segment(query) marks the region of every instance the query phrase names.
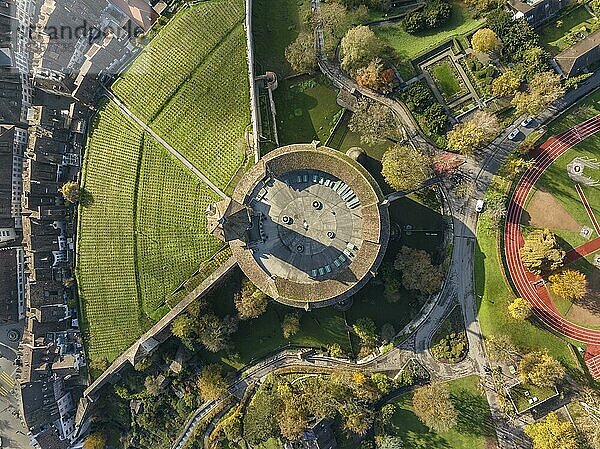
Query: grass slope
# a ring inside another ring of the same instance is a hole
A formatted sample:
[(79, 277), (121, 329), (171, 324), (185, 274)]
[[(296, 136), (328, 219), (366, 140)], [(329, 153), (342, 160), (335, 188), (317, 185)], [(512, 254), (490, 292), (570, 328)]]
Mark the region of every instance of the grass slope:
[(478, 317), (480, 322), (482, 333), (487, 337), (494, 334), (502, 334), (509, 335), (514, 343), (524, 352), (547, 348), (550, 354), (559, 360), (572, 371), (579, 371), (578, 366), (570, 351), (566, 342), (549, 331), (529, 321), (517, 321), (508, 314), (508, 305), (515, 297), (511, 289), (506, 285), (497, 249), (497, 233), (489, 231), (489, 227), (485, 223), (485, 219), (481, 218), (478, 224), (477, 233), (477, 245), (475, 249), (475, 274), (476, 292), (479, 303)]
[(584, 26), (590, 28), (594, 22), (593, 16), (589, 13), (583, 5), (570, 10), (542, 28), (539, 32), (541, 45), (545, 49), (553, 56), (570, 47), (573, 43), (566, 37), (570, 33), (579, 31)]
[(483, 20), (479, 20), (474, 18), (473, 14), (464, 3), (457, 1), (453, 2), (454, 7), (452, 15), (447, 23), (442, 27), (427, 31), (413, 34), (408, 33), (398, 24), (373, 28), (376, 34), (395, 50), (400, 60), (410, 60), (454, 37), (469, 33), (483, 23)]

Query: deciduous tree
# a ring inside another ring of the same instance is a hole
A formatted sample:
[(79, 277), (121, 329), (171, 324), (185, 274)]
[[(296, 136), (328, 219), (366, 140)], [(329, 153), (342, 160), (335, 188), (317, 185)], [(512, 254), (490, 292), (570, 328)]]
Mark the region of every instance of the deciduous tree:
[(356, 334), (360, 339), (362, 344), (367, 348), (372, 349), (377, 346), (377, 341), (376, 326), (374, 322), (370, 318), (362, 317), (357, 320), (353, 325), (353, 329)]
[(85, 438), (83, 446), (84, 449), (106, 449), (107, 445), (107, 439), (105, 435), (99, 432), (92, 432), (89, 436)]
[(419, 388), (414, 392), (412, 401), (415, 413), (420, 420), (428, 427), (437, 432), (444, 432), (449, 430), (456, 425), (458, 415), (450, 399), (450, 395), (446, 385), (439, 383), (435, 383), (430, 385)]
[(69, 181), (62, 186), (60, 190), (62, 194), (66, 201), (70, 203), (74, 204), (78, 202), (80, 198), (80, 189), (78, 183), (73, 181)]
[(527, 354), (519, 361), (518, 372), (519, 379), (523, 382), (528, 382), (543, 387), (554, 387), (558, 382), (564, 378), (565, 372), (564, 367), (546, 351), (535, 351)]
[(228, 392), (228, 384), (223, 372), (223, 370), (221, 366), (217, 364), (212, 364), (204, 367), (201, 372), (197, 380), (197, 386), (201, 397), (203, 401), (211, 401), (222, 397)]
[(433, 176), (432, 159), (418, 150), (404, 145), (397, 144), (386, 151), (382, 159), (382, 174), (390, 186), (399, 191), (415, 189)]
[(493, 80), (491, 87), (493, 94), (497, 96), (501, 96), (505, 97), (514, 96), (520, 86), (522, 81), (519, 75), (514, 71), (509, 69), (504, 72), (500, 76)]
[(201, 316), (197, 322), (197, 331), (198, 337), (201, 343), (208, 351), (217, 352), (226, 348), (229, 342), (230, 335), (232, 335), (237, 329), (237, 322), (234, 318), (226, 317), (222, 320), (213, 314), (209, 313)]
[(490, 53), (498, 47), (499, 43), (498, 39), (495, 33), (491, 29), (487, 28), (482, 28), (474, 33), (471, 39), (471, 43), (474, 51), (484, 53)]
[(286, 58), (292, 68), (296, 72), (313, 72), (317, 66), (317, 57), (314, 38), (313, 34), (308, 32), (302, 31), (294, 41), (286, 48), (285, 53)]
[(423, 293), (429, 294), (433, 294), (440, 290), (443, 278), (443, 274), (440, 269), (432, 264), (431, 257), (426, 251), (403, 246), (397, 256), (395, 262), (395, 268), (402, 272), (402, 283), (405, 288), (411, 290), (417, 290)]
[(490, 358), (497, 361), (506, 362), (512, 360), (518, 355), (518, 351), (516, 347), (509, 336), (505, 334), (491, 334), (486, 340), (486, 345)]
[(179, 337), (186, 347), (193, 349), (193, 340), (197, 334), (196, 322), (188, 313), (183, 313), (175, 318), (171, 324), (171, 328), (172, 332), (175, 336)]
[(532, 312), (532, 307), (529, 302), (522, 298), (515, 298), (508, 306), (508, 310), (510, 315), (515, 319), (523, 321), (527, 319), (531, 316)]
[(534, 46), (529, 48), (523, 52), (518, 67), (519, 71), (523, 74), (525, 79), (530, 80), (540, 73), (547, 71), (549, 67), (548, 63), (550, 56), (541, 46)]
[(448, 147), (463, 154), (472, 154), (476, 149), (485, 145), (491, 141), (500, 132), (500, 126), (496, 116), (485, 111), (476, 111), (468, 121), (456, 125), (447, 135)]
[(359, 86), (365, 87), (378, 92), (385, 93), (390, 92), (392, 85), (393, 77), (389, 78), (389, 70), (385, 70), (382, 62), (380, 58), (375, 58), (367, 66), (357, 70), (356, 81)]
[(576, 432), (572, 424), (568, 421), (564, 420), (560, 420), (555, 412), (551, 412), (542, 419), (525, 427), (525, 432), (532, 440), (534, 449), (578, 449), (578, 445)]
[(404, 448), (403, 439), (397, 436), (388, 435), (384, 435), (378, 438), (377, 449), (400, 449)]
[(521, 249), (520, 255), (523, 263), (532, 273), (539, 274), (543, 272), (555, 270), (562, 266), (565, 253), (559, 246), (555, 235), (549, 229), (537, 230), (532, 231), (524, 237), (524, 245)]
[(234, 301), (236, 308), (238, 311), (240, 319), (244, 320), (252, 318), (256, 318), (266, 312), (268, 305), (267, 295), (254, 286), (249, 280), (245, 280), (242, 285), (241, 291), (235, 296)]
[(365, 407), (356, 405), (352, 405), (344, 414), (345, 414), (344, 428), (349, 431), (358, 435), (362, 436), (366, 434), (373, 423), (373, 412)]
[(350, 130), (359, 134), (361, 142), (366, 144), (370, 144), (386, 140), (386, 138), (392, 138), (397, 139), (401, 133), (401, 129), (390, 108), (382, 104), (374, 102), (370, 100), (363, 99), (356, 102), (353, 114), (350, 120), (349, 125)]
[(538, 114), (563, 95), (565, 90), (561, 84), (561, 80), (559, 75), (552, 72), (544, 72), (536, 75), (530, 82), (527, 92), (517, 92), (512, 102), (516, 109), (518, 114), (525, 114), (533, 116)]
[(549, 280), (551, 283), (552, 290), (558, 295), (565, 299), (572, 300), (581, 299), (587, 294), (587, 280), (585, 274), (575, 270), (567, 269), (556, 274), (549, 276)]
[(358, 26), (348, 31), (341, 41), (341, 65), (344, 70), (351, 74), (355, 74), (356, 70), (367, 65), (372, 60), (379, 55), (383, 48), (382, 43), (372, 30), (367, 26)]
[(300, 319), (299, 315), (295, 313), (291, 313), (286, 315), (282, 323), (282, 332), (285, 339), (289, 338), (299, 332), (300, 328)]

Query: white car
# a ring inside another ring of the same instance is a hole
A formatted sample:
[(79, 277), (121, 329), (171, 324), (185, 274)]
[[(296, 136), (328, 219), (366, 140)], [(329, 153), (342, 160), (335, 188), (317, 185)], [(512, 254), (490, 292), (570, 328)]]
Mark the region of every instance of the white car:
[(480, 200), (477, 200), (475, 209), (477, 213), (481, 213), (483, 210), (484, 206), (484, 202), (482, 199), (478, 199)]
[(519, 135), (520, 131), (518, 128), (516, 128), (509, 134), (508, 138), (509, 140), (513, 140)]
[(521, 122), (521, 126), (526, 127), (533, 121), (533, 118), (529, 117), (528, 117)]

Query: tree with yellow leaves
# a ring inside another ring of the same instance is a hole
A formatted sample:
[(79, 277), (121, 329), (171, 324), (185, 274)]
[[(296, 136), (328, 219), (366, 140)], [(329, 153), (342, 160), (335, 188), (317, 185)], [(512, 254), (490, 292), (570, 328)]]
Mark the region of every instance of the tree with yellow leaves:
[(537, 115), (564, 94), (565, 90), (561, 83), (560, 75), (548, 71), (537, 74), (530, 82), (527, 92), (517, 92), (511, 103), (516, 107), (517, 114)]
[(549, 280), (551, 283), (552, 290), (558, 295), (567, 300), (581, 299), (587, 294), (587, 280), (585, 274), (575, 270), (567, 269), (556, 274), (549, 276)]
[(509, 314), (515, 319), (523, 321), (527, 319), (531, 316), (532, 312), (532, 307), (529, 302), (522, 298), (516, 298), (509, 304), (508, 308)]
[(448, 147), (463, 154), (468, 155), (472, 154), (475, 150), (488, 144), (500, 131), (500, 126), (496, 116), (488, 112), (480, 110), (474, 113), (468, 121), (456, 125), (447, 135)]
[(565, 374), (564, 368), (560, 362), (555, 359), (546, 351), (535, 351), (527, 354), (519, 361), (518, 370), (518, 376), (521, 382), (527, 383), (528, 382), (541, 387), (554, 387), (558, 382), (564, 378)]
[(531, 424), (525, 427), (525, 433), (532, 439), (534, 449), (577, 449), (578, 447), (576, 432), (572, 424), (568, 421), (559, 419), (555, 412), (551, 412), (546, 417), (539, 421)]
[(500, 76), (493, 80), (491, 87), (493, 95), (505, 97), (514, 96), (521, 84), (522, 80), (520, 76), (514, 71), (509, 69), (504, 72)]
[(471, 39), (471, 43), (472, 47), (475, 52), (486, 53), (490, 53), (494, 51), (498, 47), (499, 43), (498, 39), (495, 33), (491, 29), (487, 28), (482, 28), (473, 34)]

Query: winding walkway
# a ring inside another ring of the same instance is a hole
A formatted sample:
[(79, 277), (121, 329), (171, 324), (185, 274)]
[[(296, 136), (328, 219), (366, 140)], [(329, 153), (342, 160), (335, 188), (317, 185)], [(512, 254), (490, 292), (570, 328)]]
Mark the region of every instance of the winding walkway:
[[(519, 252), (524, 243), (520, 225), (522, 213), (524, 209), (526, 200), (533, 186), (547, 168), (561, 155), (572, 147), (600, 130), (600, 114), (581, 123), (574, 127), (547, 140), (540, 148), (534, 160), (534, 165), (523, 174), (514, 191), (509, 204), (504, 232), (504, 251), (510, 276), (519, 294), (532, 304), (534, 313), (541, 321), (556, 331), (572, 339), (591, 345), (600, 345), (600, 330), (593, 330), (574, 324), (562, 317), (555, 307), (545, 286), (539, 282), (541, 277), (533, 274), (526, 269), (520, 258)], [(600, 239), (595, 239), (570, 253), (568, 258), (574, 260), (592, 252), (600, 246)], [(594, 378), (600, 378), (600, 364), (597, 356), (586, 360), (590, 372)]]

